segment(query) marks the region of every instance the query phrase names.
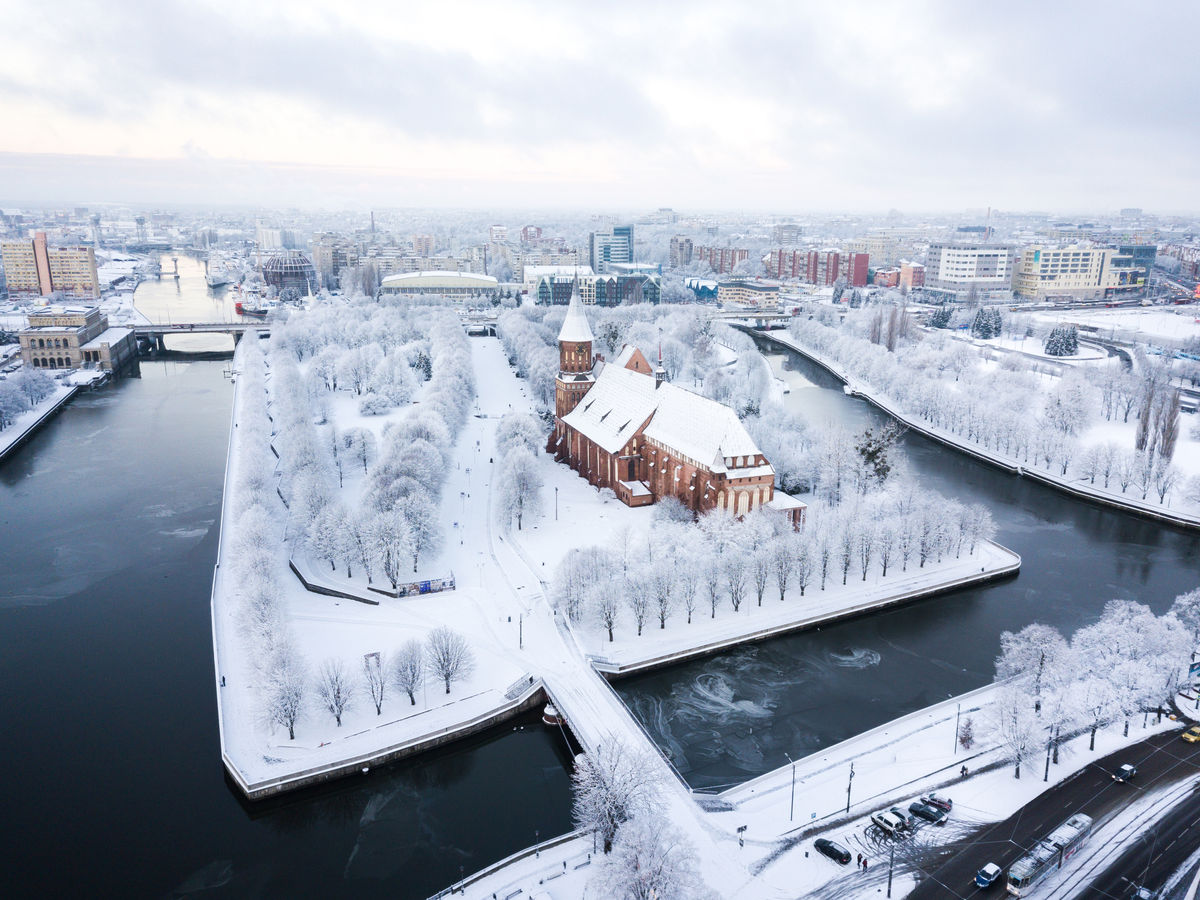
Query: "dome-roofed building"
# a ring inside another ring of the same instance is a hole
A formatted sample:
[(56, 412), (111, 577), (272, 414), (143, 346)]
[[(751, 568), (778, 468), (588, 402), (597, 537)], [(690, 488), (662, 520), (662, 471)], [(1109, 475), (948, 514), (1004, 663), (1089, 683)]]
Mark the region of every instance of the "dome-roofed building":
[(420, 271), (390, 275), (383, 279), (381, 288), (384, 293), (439, 295), (451, 297), (462, 297), (490, 295), (496, 292), (500, 286), (496, 277), (474, 273), (447, 271)]
[(275, 253), (263, 263), (262, 272), (265, 282), (279, 292), (286, 288), (294, 288), (302, 295), (309, 295), (315, 282), (315, 273), (312, 263), (302, 251), (294, 250), (286, 250)]

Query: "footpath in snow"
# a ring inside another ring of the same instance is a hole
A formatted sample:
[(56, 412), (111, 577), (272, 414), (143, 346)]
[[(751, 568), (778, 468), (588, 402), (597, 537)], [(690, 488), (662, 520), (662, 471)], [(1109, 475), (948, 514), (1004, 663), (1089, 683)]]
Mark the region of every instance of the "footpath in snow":
[(1095, 486), (1082, 479), (1059, 477), (1049, 472), (1032, 467), (1017, 459), (980, 446), (967, 443), (950, 431), (924, 423), (917, 417), (904, 412), (873, 390), (869, 384), (845, 371), (819, 353), (801, 345), (789, 335), (763, 331), (762, 337), (797, 352), (826, 369), (843, 381), (850, 393), (862, 397), (911, 429), (944, 444), (1018, 475), (1023, 475), (1080, 498), (1119, 508), (1125, 511), (1192, 529), (1200, 529), (1200, 515), (1174, 509)]

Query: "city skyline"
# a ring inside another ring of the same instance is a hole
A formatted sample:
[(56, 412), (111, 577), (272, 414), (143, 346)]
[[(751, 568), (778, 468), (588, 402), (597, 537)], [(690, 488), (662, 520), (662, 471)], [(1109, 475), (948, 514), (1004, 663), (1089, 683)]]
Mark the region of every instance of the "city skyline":
[(1182, 112), (1198, 76), (1164, 50), (1199, 23), (1200, 13), (1182, 5), (1134, 21), (1122, 5), (1015, 5), (983, 10), (931, 2), (906, 9), (863, 2), (833, 8), (760, 4), (752, 12), (713, 3), (645, 7), (618, 3), (600, 16), (588, 7), (546, 10), (535, 4), (393, 8), (368, 2), (326, 8), (276, 2), (245, 8), (220, 0), (207, 6), (166, 2), (150, 18), (130, 3), (100, 9), (72, 3), (50, 21), (31, 8), (12, 8), (0, 63), (0, 111), (11, 125), (0, 139), (0, 198), (7, 202), (280, 203), (304, 206), (667, 206), (720, 209), (907, 210), (918, 212), (976, 207), (1099, 211), (1133, 205), (1164, 213), (1193, 211), (1199, 191), (1197, 125)]

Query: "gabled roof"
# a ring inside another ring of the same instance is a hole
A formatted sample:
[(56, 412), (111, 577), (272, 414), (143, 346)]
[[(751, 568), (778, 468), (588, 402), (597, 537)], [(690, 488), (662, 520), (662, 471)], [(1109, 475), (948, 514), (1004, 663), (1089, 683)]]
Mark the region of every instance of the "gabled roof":
[[(659, 400), (654, 416), (645, 431), (645, 436), (662, 444), (708, 467), (715, 473), (726, 472), (725, 458), (755, 456), (761, 452), (732, 409), (720, 403), (665, 382), (658, 390)], [(653, 384), (653, 378), (641, 376), (646, 381)]]
[(616, 366), (605, 366), (592, 388), (586, 393), (579, 403), (562, 421), (609, 453), (614, 453), (621, 449), (654, 412), (657, 402), (654, 380), (647, 376)]
[(594, 338), (586, 317), (578, 289), (578, 282), (575, 282), (566, 316), (558, 337), (558, 342), (592, 342)]

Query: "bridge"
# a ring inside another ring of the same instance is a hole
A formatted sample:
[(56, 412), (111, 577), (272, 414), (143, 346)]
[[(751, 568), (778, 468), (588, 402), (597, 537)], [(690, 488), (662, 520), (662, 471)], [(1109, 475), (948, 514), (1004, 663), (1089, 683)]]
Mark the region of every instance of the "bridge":
[(495, 336), (499, 314), (499, 310), (464, 310), (459, 313), (460, 322), (469, 335), (482, 335)]
[(164, 338), (168, 335), (213, 334), (228, 334), (233, 337), (235, 347), (246, 331), (269, 332), (271, 327), (266, 320), (244, 320), (225, 322), (191, 323), (136, 325), (131, 328), (137, 340), (146, 342), (161, 352), (166, 350)]

